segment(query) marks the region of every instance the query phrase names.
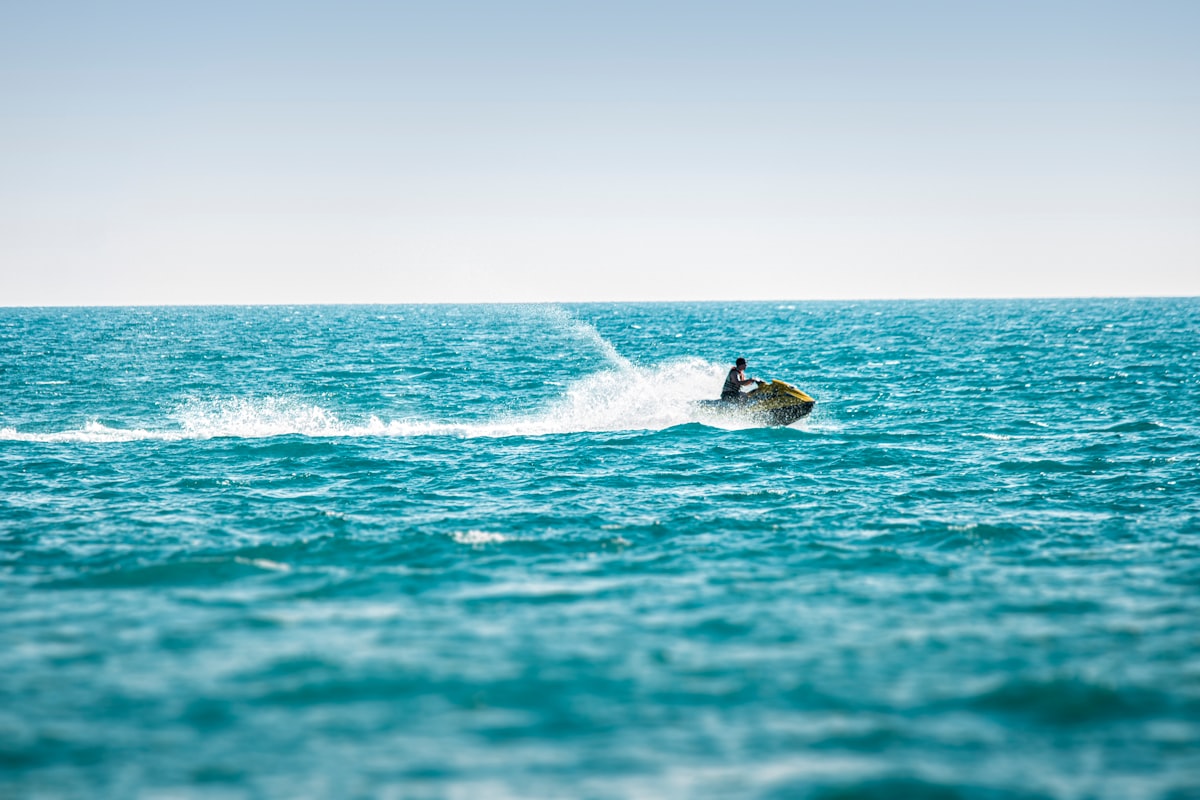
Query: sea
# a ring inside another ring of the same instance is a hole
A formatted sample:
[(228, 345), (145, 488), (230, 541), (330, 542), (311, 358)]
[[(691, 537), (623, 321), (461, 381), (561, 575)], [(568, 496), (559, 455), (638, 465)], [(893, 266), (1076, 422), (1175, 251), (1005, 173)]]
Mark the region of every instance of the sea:
[[(0, 308), (0, 798), (903, 798), (1195, 800), (1200, 785), (1200, 298), (944, 301), (67, 308)], [(703, 411), (739, 355), (753, 377), (791, 382), (817, 399), (811, 415), (785, 428)]]

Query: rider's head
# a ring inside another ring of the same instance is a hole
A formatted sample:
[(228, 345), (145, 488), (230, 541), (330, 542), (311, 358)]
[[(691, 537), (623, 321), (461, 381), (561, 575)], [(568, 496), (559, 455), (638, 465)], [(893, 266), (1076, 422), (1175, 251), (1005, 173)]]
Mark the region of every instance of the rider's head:
[(736, 366), (740, 369), (744, 369), (747, 364), (746, 359), (739, 357), (736, 361)]

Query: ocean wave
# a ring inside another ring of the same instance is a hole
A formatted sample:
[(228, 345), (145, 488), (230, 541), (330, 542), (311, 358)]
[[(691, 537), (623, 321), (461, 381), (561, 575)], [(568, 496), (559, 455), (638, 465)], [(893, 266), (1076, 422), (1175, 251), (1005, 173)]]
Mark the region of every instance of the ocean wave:
[(1045, 725), (1070, 726), (1106, 722), (1116, 719), (1139, 719), (1153, 716), (1167, 707), (1168, 701), (1160, 691), (1128, 685), (1110, 685), (1077, 678), (1056, 677), (1044, 679), (1016, 678), (1010, 679), (974, 698), (971, 704), (979, 710), (999, 715), (1032, 718)]
[(1072, 463), (1060, 460), (1048, 458), (1038, 458), (1026, 460), (1010, 460), (999, 463), (996, 467), (1000, 471), (1020, 473), (1056, 473), (1089, 472), (1094, 471), (1097, 467), (1096, 463)]
[(766, 800), (781, 798), (806, 797), (815, 800), (891, 800), (895, 798), (908, 798), (912, 800), (966, 800), (970, 798), (993, 800), (1044, 800), (1050, 796), (1038, 792), (997, 790), (986, 786), (977, 786), (956, 781), (943, 782), (924, 778), (901, 775), (894, 777), (869, 778), (850, 782), (836, 783), (814, 787), (811, 780), (806, 778), (795, 783), (786, 782), (761, 795)]
[(163, 440), (184, 438), (180, 435), (161, 431), (154, 431), (140, 428), (128, 429), (110, 427), (94, 420), (85, 423), (81, 428), (63, 431), (43, 432), (24, 432), (12, 427), (0, 427), (0, 441), (38, 442), (45, 443), (103, 443), (126, 442), (146, 440)]
[(1162, 430), (1165, 426), (1153, 421), (1128, 421), (1103, 428), (1104, 432), (1115, 433), (1141, 433)]
[(472, 529), (465, 531), (458, 531), (451, 533), (451, 537), (456, 543), (474, 546), (478, 546), (501, 543), (509, 541), (511, 537), (503, 534)]
[(171, 586), (209, 586), (267, 572), (287, 572), (287, 565), (262, 559), (248, 559), (217, 556), (200, 556), (145, 564), (127, 564), (85, 573), (67, 578), (54, 578), (41, 585), (46, 588), (129, 589)]

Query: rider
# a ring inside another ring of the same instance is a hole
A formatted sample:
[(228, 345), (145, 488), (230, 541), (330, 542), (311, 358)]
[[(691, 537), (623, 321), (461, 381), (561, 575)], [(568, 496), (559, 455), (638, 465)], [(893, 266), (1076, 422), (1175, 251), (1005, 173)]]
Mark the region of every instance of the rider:
[(721, 400), (726, 401), (742, 402), (746, 399), (746, 395), (741, 393), (741, 386), (760, 383), (756, 377), (747, 379), (744, 373), (747, 363), (744, 358), (739, 357), (736, 361), (736, 365), (729, 371), (721, 393)]

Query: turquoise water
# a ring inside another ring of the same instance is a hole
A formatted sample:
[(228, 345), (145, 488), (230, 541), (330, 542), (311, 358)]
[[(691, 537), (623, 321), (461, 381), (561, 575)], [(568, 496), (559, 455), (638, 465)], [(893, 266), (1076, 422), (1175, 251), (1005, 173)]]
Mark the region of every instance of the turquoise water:
[[(1171, 300), (75, 309), (0, 309), (0, 797), (769, 798), (1200, 798), (1200, 299)], [(744, 354), (755, 376), (788, 380), (818, 398), (814, 414), (786, 429), (700, 416), (692, 401), (717, 395), (728, 363)]]

